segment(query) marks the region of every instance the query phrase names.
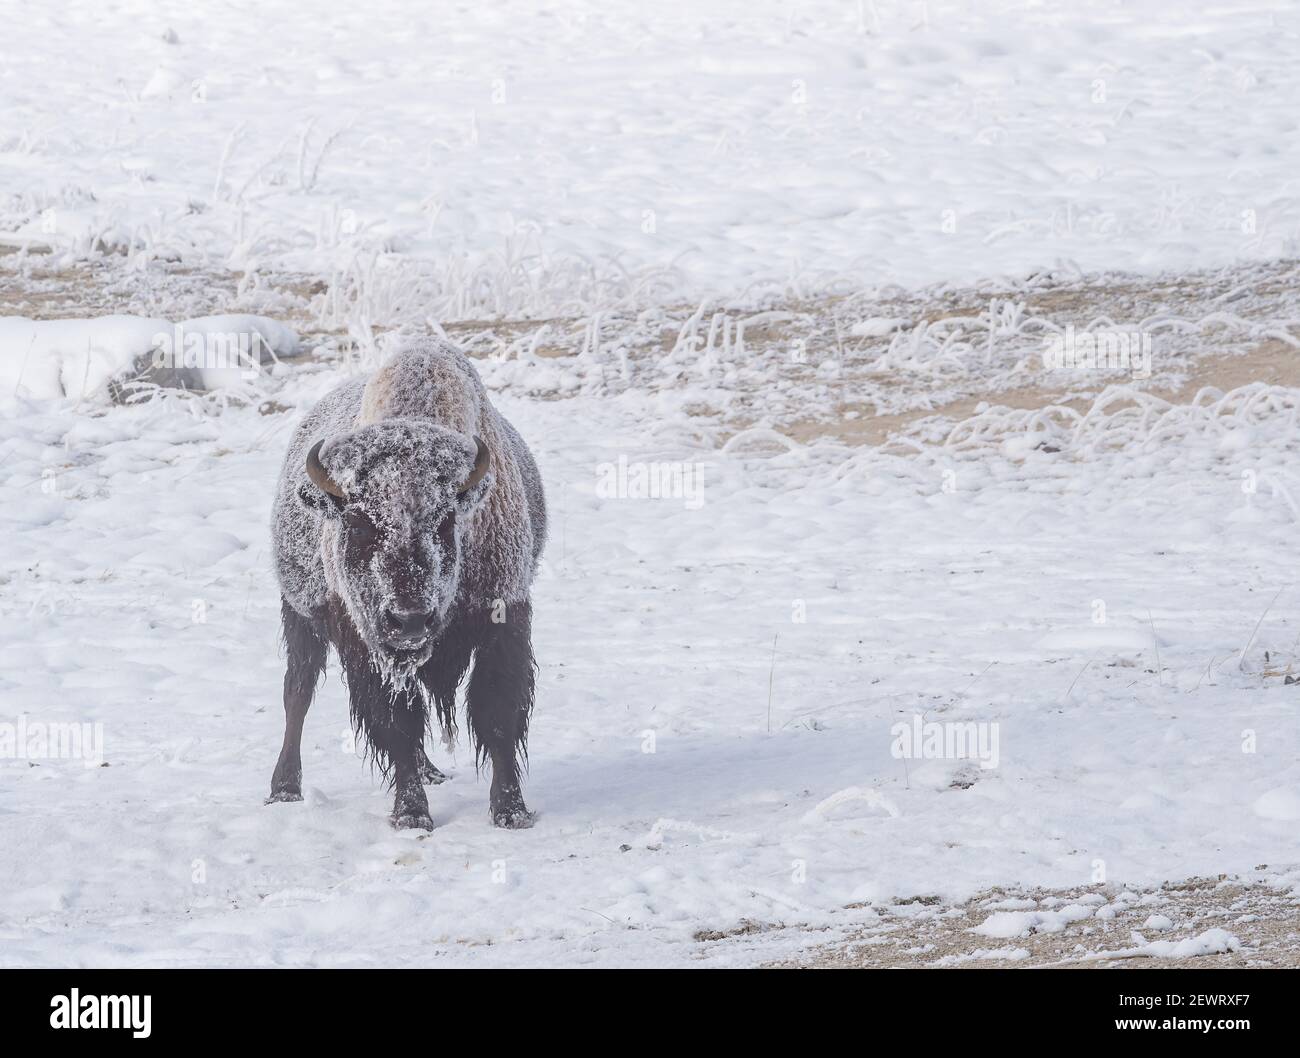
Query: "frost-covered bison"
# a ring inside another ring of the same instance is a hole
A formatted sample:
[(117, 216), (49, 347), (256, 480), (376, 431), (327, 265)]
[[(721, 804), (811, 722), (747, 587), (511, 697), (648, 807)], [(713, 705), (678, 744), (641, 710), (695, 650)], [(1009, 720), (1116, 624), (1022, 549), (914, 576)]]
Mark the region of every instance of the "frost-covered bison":
[(287, 730), (272, 780), (271, 801), (301, 800), (300, 734), (332, 641), (349, 689), (353, 725), (395, 791), (394, 826), (433, 829), (422, 784), (443, 781), (422, 748), (432, 700), (445, 736), (454, 736), (456, 692), (472, 662), (466, 697), (468, 720), (479, 763), (491, 761), (490, 810), (496, 825), (517, 828), (533, 823), (519, 787), (534, 689), (530, 589), (544, 541), (546, 524), (543, 490), (535, 462), (519, 434), (491, 405), (477, 373), (463, 353), (445, 341), (425, 339), (409, 342), (377, 371), (341, 384), (324, 397), (300, 425), (287, 451), (273, 512), (273, 542), (287, 655), (284, 697)]

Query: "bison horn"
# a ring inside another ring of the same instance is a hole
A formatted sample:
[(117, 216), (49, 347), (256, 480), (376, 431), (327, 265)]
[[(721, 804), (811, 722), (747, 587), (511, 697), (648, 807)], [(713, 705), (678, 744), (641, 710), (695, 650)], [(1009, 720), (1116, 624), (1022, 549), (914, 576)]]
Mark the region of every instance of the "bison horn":
[(309, 451), (306, 458), (306, 469), (309, 477), (314, 484), (325, 492), (339, 498), (345, 498), (344, 492), (331, 478), (319, 460), (319, 452), (324, 441), (318, 441)]
[(457, 493), (462, 496), (467, 493), (484, 477), (489, 467), (489, 451), (482, 439), (475, 435), (475, 440), (477, 447), (476, 457), (474, 466), (468, 477)]

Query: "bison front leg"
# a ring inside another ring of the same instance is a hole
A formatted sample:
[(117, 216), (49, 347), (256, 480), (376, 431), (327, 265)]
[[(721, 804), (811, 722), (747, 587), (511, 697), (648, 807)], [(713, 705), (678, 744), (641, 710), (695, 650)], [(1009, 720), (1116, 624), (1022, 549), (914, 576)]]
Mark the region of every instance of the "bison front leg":
[(396, 686), (372, 663), (370, 654), (351, 621), (335, 604), (330, 609), (330, 629), (338, 648), (349, 693), (351, 717), (358, 736), (367, 743), (380, 770), (391, 782), (396, 794), (391, 821), (395, 828), (433, 830), (433, 825), (422, 783), (423, 740), (427, 719), (427, 705), (423, 690), (409, 681)]
[(283, 636), (286, 646), (286, 671), (284, 682), (285, 729), (282, 749), (271, 780), (271, 792), (266, 803), (302, 800), (300, 747), (304, 721), (326, 663), (328, 643), (324, 622), (302, 616), (282, 599)]
[(353, 715), (361, 734), (370, 744), (381, 769), (391, 780), (395, 796), (391, 822), (396, 829), (420, 829), (430, 831), (434, 828), (422, 782), (421, 760), (427, 763), (422, 750), (427, 710), (422, 694), (412, 688), (393, 692), (385, 686), (378, 694), (361, 701), (353, 700)]
[(479, 761), (488, 756), (492, 767), (490, 810), (495, 825), (510, 828), (525, 828), (533, 825), (534, 817), (525, 804), (520, 787), (520, 768), (527, 755), (527, 731), (534, 695), (535, 664), (531, 646), (531, 606), (528, 600), (510, 604), (500, 622), (488, 621), (477, 650), (466, 696), (468, 718)]

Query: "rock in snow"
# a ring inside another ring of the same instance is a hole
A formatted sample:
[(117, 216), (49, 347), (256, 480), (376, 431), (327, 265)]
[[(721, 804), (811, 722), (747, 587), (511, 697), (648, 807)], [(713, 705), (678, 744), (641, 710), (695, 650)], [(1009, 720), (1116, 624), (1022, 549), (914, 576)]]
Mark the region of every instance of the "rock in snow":
[(91, 319), (33, 320), (21, 317), (0, 317), (0, 386), (6, 396), (46, 399), (106, 399), (117, 385), (132, 380), (192, 390), (207, 390), (230, 386), (256, 376), (262, 364), (276, 357), (292, 355), (299, 345), (296, 333), (286, 325), (266, 317), (234, 314), (203, 317), (175, 323), (164, 319), (119, 315)]

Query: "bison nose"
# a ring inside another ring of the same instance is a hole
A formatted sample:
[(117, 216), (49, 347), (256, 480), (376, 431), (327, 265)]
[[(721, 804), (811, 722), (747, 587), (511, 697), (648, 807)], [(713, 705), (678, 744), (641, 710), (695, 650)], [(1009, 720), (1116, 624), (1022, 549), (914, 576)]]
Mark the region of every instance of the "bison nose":
[(421, 641), (432, 631), (436, 623), (436, 615), (430, 612), (389, 610), (385, 616), (386, 630), (392, 638), (400, 640)]

